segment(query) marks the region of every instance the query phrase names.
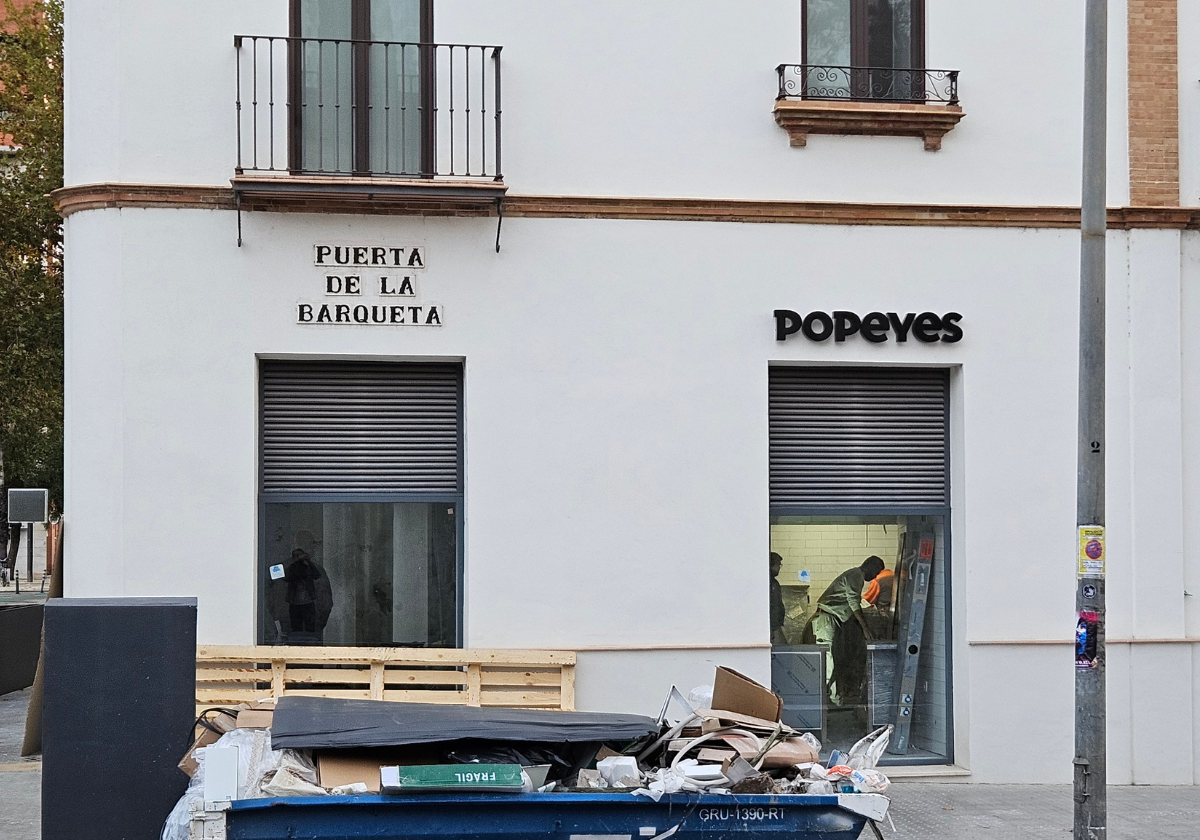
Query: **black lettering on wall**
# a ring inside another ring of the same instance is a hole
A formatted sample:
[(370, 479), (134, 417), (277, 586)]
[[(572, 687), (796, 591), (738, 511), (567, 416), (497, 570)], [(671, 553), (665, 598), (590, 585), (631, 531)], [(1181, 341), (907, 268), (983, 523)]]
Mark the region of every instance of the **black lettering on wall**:
[(790, 310), (782, 309), (778, 309), (773, 312), (776, 324), (776, 341), (785, 341), (787, 337), (800, 331), (803, 319), (797, 312)]
[(937, 314), (930, 312), (922, 312), (916, 319), (912, 331), (915, 338), (924, 343), (930, 343), (939, 341), (942, 327), (942, 320)]
[(961, 313), (951, 312), (942, 316), (942, 326), (945, 333), (941, 338), (941, 341), (947, 343), (955, 343), (959, 341), (963, 338), (963, 332), (961, 328), (958, 324), (962, 317)]
[(846, 338), (859, 332), (861, 325), (861, 320), (857, 314), (847, 311), (833, 311), (834, 331), (834, 336), (835, 342), (844, 342)]
[(862, 319), (860, 332), (864, 339), (873, 343), (879, 343), (888, 341), (889, 320), (887, 316), (880, 312), (871, 312)]
[(887, 315), (893, 330), (896, 334), (896, 340), (901, 343), (906, 342), (915, 317), (915, 313), (908, 313), (902, 321), (897, 314), (890, 311)]
[(802, 330), (805, 336), (811, 340), (818, 342), (824, 341), (830, 337), (834, 329), (833, 321), (829, 315), (822, 311), (815, 311), (808, 314), (804, 319), (802, 326)]

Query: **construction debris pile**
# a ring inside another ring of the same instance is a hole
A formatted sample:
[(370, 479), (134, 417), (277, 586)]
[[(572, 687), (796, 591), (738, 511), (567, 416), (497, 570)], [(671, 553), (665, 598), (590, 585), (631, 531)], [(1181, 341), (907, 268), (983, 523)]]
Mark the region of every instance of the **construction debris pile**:
[(179, 766), (192, 777), (190, 785), (163, 828), (162, 840), (187, 840), (194, 823), (214, 811), (213, 803), (268, 797), (391, 794), (433, 791), (623, 793), (659, 800), (669, 794), (807, 794), (882, 793), (890, 784), (876, 766), (887, 745), (892, 727), (883, 727), (861, 739), (845, 754), (835, 750), (822, 762), (820, 741), (811, 733), (799, 732), (781, 721), (782, 700), (767, 689), (730, 669), (718, 668), (714, 685), (697, 688), (686, 699), (673, 687), (659, 717), (290, 696), (233, 709), (207, 710), (198, 723), (200, 735)]

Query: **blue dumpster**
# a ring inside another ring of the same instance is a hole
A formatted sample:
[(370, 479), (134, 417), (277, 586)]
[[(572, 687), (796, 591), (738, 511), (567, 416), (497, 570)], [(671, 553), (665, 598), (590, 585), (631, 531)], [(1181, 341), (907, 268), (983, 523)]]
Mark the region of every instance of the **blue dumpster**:
[(749, 840), (751, 835), (782, 840), (856, 840), (867, 818), (844, 807), (856, 801), (835, 795), (667, 795), (658, 801), (623, 793), (441, 794), (428, 793), (403, 795), (256, 799), (234, 801), (226, 815), (227, 840), (356, 840), (361, 837), (380, 840), (626, 840)]

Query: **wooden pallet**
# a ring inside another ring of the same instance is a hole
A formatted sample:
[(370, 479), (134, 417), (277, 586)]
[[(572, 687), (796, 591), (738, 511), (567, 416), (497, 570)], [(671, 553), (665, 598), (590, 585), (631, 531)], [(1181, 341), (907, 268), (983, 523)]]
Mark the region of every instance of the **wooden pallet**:
[(198, 710), (291, 695), (486, 706), (573, 710), (576, 654), (572, 651), (431, 649), (271, 646), (199, 646), (197, 652), (196, 702)]

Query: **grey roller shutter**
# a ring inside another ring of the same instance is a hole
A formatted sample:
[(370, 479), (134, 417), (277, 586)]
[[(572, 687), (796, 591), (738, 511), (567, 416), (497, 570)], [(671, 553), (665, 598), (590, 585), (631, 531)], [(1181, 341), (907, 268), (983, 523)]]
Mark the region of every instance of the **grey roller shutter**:
[(772, 506), (820, 509), (902, 508), (948, 506), (948, 376), (945, 370), (911, 369), (773, 367), (769, 375), (770, 497)]
[(361, 362), (297, 362), (264, 360), (261, 364), (262, 460), (262, 488), (264, 492), (454, 493), (459, 491), (459, 416), (461, 369), (458, 365)]

